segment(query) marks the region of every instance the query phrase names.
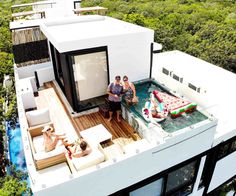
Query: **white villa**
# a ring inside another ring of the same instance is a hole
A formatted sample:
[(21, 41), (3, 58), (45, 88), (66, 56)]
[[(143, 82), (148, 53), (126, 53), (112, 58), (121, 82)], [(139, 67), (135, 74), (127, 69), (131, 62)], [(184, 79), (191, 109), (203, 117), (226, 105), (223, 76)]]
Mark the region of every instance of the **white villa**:
[[(32, 6), (32, 11), (17, 13), (13, 14), (14, 21), (10, 23), (13, 40), (13, 51), (15, 59), (15, 78), (19, 121), (22, 133), (22, 138), (31, 188), (35, 196), (56, 195), (116, 196), (125, 195), (135, 196), (172, 195), (212, 195), (218, 187), (233, 180), (236, 174), (236, 139), (235, 106), (236, 93), (232, 86), (236, 81), (236, 75), (230, 72), (180, 51), (161, 52), (162, 45), (154, 42), (154, 31), (149, 29), (112, 18), (104, 15), (107, 9), (100, 7), (80, 8), (80, 1), (65, 0), (45, 1), (30, 4), (16, 5), (12, 7)], [(184, 113), (175, 118), (168, 116), (166, 120), (158, 123), (152, 123), (145, 121), (140, 112), (144, 106), (146, 99), (153, 90), (157, 90), (177, 98), (190, 101), (198, 104), (196, 110)], [(108, 84), (113, 81), (116, 75), (128, 75), (130, 80), (135, 84), (139, 101), (138, 105), (129, 107), (122, 101), (122, 123), (115, 120), (108, 122), (101, 110), (101, 106), (106, 104), (106, 93)], [(64, 146), (59, 144), (54, 151), (44, 152), (42, 130), (45, 125), (49, 125), (53, 127), (56, 133), (65, 133), (71, 143), (81, 136), (88, 142), (92, 149), (92, 154), (79, 158), (70, 158)], [(97, 12), (97, 15), (83, 15), (84, 12)]]

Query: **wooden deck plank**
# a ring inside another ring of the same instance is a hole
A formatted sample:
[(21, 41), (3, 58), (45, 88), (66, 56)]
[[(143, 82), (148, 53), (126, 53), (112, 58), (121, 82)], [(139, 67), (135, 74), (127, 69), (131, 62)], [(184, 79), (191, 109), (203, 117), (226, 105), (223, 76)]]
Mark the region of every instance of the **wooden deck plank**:
[(35, 98), (36, 104), (38, 109), (47, 108), (48, 108), (50, 112), (50, 116), (53, 123), (56, 131), (60, 132), (71, 133), (68, 135), (72, 135), (75, 136), (75, 140), (78, 136), (78, 134), (76, 131), (63, 107), (63, 105), (60, 101), (55, 92), (53, 88), (49, 88), (38, 91), (39, 95), (36, 97)]
[[(39, 108), (48, 107), (53, 114), (53, 123), (55, 120), (57, 127), (61, 127), (61, 129), (65, 129), (69, 122), (73, 126), (79, 136), (80, 132), (86, 129), (90, 128), (99, 124), (103, 124), (106, 128), (112, 135), (112, 139), (122, 138), (129, 142), (141, 139), (132, 127), (123, 119), (119, 123), (115, 118), (110, 122), (104, 118), (100, 112), (97, 112), (89, 114), (74, 118), (71, 117), (65, 106), (60, 98), (57, 94), (58, 93), (55, 86), (53, 82), (45, 83), (45, 89), (40, 91), (38, 97), (36, 97), (36, 102)], [(64, 122), (63, 118), (68, 119), (66, 123)]]

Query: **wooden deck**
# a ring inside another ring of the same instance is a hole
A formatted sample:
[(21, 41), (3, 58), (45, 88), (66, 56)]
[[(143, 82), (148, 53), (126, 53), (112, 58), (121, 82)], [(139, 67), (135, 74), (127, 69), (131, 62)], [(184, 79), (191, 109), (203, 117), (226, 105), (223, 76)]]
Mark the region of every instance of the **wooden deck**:
[(71, 117), (62, 101), (60, 99), (56, 92), (57, 92), (56, 88), (52, 82), (45, 84), (45, 89), (40, 91), (38, 97), (36, 97), (36, 101), (38, 108), (49, 107), (50, 111), (53, 121), (59, 129), (67, 129), (70, 120), (70, 127), (72, 124), (78, 135), (79, 135), (81, 131), (97, 125), (102, 123), (112, 135), (112, 143), (119, 143), (120, 145), (124, 145), (140, 139), (139, 135), (135, 131), (126, 121), (122, 119), (122, 121), (118, 122), (114, 119), (110, 122), (101, 115), (100, 112), (97, 112), (89, 114), (74, 118)]

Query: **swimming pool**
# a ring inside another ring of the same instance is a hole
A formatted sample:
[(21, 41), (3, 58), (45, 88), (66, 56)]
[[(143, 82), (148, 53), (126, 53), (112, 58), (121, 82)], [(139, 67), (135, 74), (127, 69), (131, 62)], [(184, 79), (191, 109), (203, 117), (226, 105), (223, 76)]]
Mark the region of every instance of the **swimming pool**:
[[(171, 93), (166, 89), (155, 81), (156, 80), (146, 80), (139, 82), (135, 83), (136, 91), (136, 93), (139, 99), (139, 103), (137, 105), (131, 106), (125, 106), (125, 108), (131, 112), (136, 116), (144, 121), (145, 124), (148, 125), (148, 122), (146, 122), (142, 115), (142, 109), (149, 98), (151, 93), (155, 90), (171, 95)], [(164, 121), (160, 122), (159, 123), (164, 131), (171, 133), (190, 126), (197, 123), (207, 119), (208, 117), (203, 114), (200, 111), (196, 110), (190, 113), (185, 113), (181, 115), (181, 116), (174, 119), (169, 115), (168, 116)]]
[(22, 144), (21, 135), (21, 130), (19, 124), (16, 124), (16, 128), (15, 129), (11, 129), (11, 128), (7, 123), (8, 146), (9, 150), (10, 161), (15, 165), (17, 170), (26, 171), (27, 171), (27, 169), (26, 165), (24, 152)]
[(19, 124), (20, 123), (17, 123), (15, 129), (12, 129), (8, 123), (6, 125), (7, 130), (8, 142), (9, 156), (11, 163), (15, 166), (16, 170), (19, 170), (27, 174), (28, 178), (26, 179), (27, 185), (30, 189), (30, 182), (27, 170), (26, 162), (23, 147), (21, 134), (21, 130)]

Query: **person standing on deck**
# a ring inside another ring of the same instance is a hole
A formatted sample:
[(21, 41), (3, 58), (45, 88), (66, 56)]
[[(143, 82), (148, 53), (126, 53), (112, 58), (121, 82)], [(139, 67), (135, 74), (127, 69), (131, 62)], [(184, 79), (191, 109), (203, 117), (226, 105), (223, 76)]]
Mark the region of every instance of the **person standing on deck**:
[(117, 120), (118, 122), (122, 121), (120, 120), (121, 106), (121, 99), (123, 91), (123, 87), (121, 83), (120, 82), (121, 78), (120, 76), (116, 76), (115, 79), (115, 81), (110, 84), (109, 85), (107, 90), (107, 94), (110, 96), (108, 97), (109, 103), (109, 107), (110, 105), (109, 112), (109, 117), (108, 121), (110, 121), (112, 120), (112, 116), (114, 112), (116, 112)]
[(124, 98), (127, 104), (129, 105), (133, 104), (137, 104), (138, 103), (138, 99), (136, 95), (136, 90), (134, 84), (128, 81), (128, 77), (126, 76), (124, 76), (123, 79), (124, 96)]

